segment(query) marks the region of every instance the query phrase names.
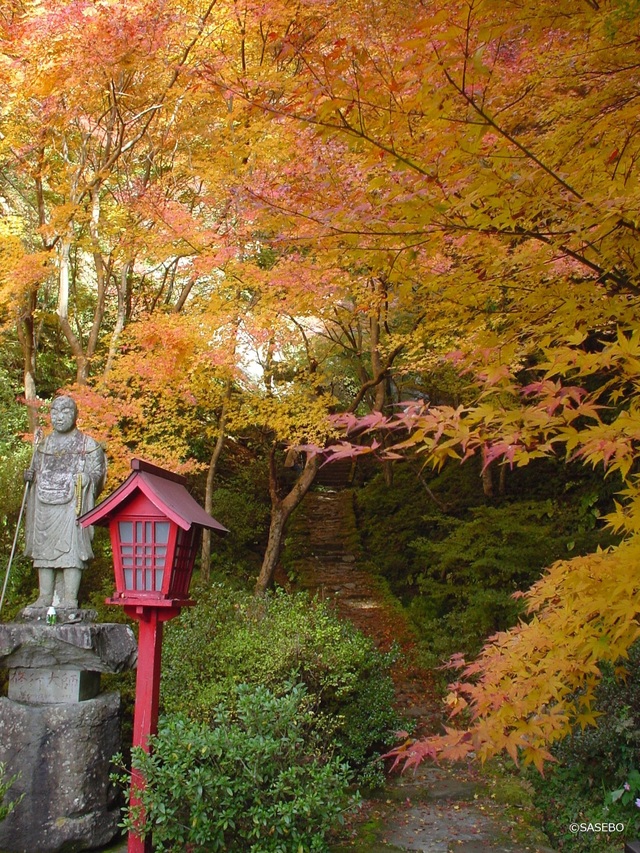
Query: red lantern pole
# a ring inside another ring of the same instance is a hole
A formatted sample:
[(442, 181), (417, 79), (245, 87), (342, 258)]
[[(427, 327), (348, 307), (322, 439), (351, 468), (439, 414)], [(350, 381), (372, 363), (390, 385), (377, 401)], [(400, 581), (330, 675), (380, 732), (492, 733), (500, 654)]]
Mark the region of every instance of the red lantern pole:
[[(163, 622), (180, 614), (180, 607), (141, 606), (125, 606), (125, 613), (139, 621), (138, 662), (136, 680), (136, 695), (134, 713), (133, 747), (141, 747), (148, 753), (150, 736), (157, 734), (160, 687)], [(128, 835), (128, 853), (152, 853), (152, 840), (150, 833), (145, 840), (133, 830)], [(132, 768), (130, 799), (130, 807), (134, 808), (140, 805), (140, 797), (136, 794), (144, 788), (145, 780), (140, 771)], [(145, 816), (142, 814), (139, 824), (141, 830), (144, 826)]]
[[(149, 738), (157, 733), (161, 668), (162, 623), (180, 614), (182, 607), (194, 605), (188, 594), (200, 532), (204, 527), (223, 535), (229, 531), (203, 510), (184, 488), (185, 478), (134, 458), (131, 462), (133, 474), (104, 501), (79, 519), (83, 527), (93, 524), (109, 525), (115, 566), (116, 594), (106, 602), (123, 606), (127, 614), (139, 622), (138, 661), (134, 718), (133, 746), (149, 752)], [(146, 841), (135, 830), (144, 834), (145, 815), (142, 809), (137, 826), (129, 833), (128, 853), (152, 853), (152, 839), (149, 831)], [(130, 807), (141, 807), (140, 793), (144, 790), (145, 780), (141, 772), (132, 770), (130, 796)]]

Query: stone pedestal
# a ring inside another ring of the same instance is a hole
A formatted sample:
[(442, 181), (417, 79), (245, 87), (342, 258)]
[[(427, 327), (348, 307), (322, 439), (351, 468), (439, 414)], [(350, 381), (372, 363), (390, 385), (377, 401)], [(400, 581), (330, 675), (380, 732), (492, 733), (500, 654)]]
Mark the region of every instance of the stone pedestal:
[[(81, 622), (90, 623), (94, 623), (97, 617), (97, 612), (93, 610), (73, 608), (64, 608), (60, 606), (56, 606), (56, 623), (76, 623)], [(20, 614), (20, 621), (25, 622), (47, 624), (48, 608), (29, 605), (22, 610)]]
[(99, 694), (100, 674), (125, 671), (136, 666), (137, 650), (133, 633), (127, 625), (89, 623), (81, 618), (69, 624), (46, 625), (39, 619), (26, 623), (0, 624), (0, 666), (9, 668), (9, 697), (0, 697), (0, 761), (5, 763), (7, 776), (19, 776), (8, 793), (7, 800), (23, 799), (0, 826), (0, 850), (4, 853), (74, 853), (97, 848), (110, 842), (118, 832), (119, 811), (109, 778), (112, 756), (120, 750), (120, 699), (117, 693)]
[(112, 757), (120, 748), (120, 699), (118, 693), (107, 693), (91, 700), (66, 704), (34, 706), (0, 697), (0, 759), (6, 763), (9, 775), (20, 774), (7, 796), (9, 800), (25, 795), (13, 812), (0, 825), (0, 850), (12, 853), (55, 853), (59, 851), (84, 851), (108, 844), (117, 835), (120, 812), (109, 778)]

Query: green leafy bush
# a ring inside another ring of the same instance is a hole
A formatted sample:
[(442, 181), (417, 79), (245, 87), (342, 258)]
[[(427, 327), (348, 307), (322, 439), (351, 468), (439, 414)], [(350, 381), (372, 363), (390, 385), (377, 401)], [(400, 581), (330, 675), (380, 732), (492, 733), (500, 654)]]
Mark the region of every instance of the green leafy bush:
[[(371, 562), (371, 567), (386, 579), (395, 595), (405, 602), (412, 596), (411, 583), (406, 580), (420, 568), (415, 555), (408, 546), (416, 537), (430, 534), (429, 521), (424, 518), (434, 510), (438, 513), (438, 508), (419, 481), (414, 470), (403, 464), (394, 468), (393, 486), (387, 486), (381, 473), (375, 477), (363, 488), (356, 492), (356, 512), (363, 551)], [(468, 473), (462, 468), (449, 466), (444, 471), (458, 477), (460, 508), (464, 507), (464, 500), (469, 495), (464, 485), (470, 478), (459, 477)], [(479, 477), (472, 481), (479, 494), (472, 497), (480, 501), (481, 487), (475, 482)], [(435, 486), (432, 480), (430, 487)]]
[[(325, 755), (318, 741), (312, 704), (303, 686), (293, 686), (278, 696), (264, 686), (238, 685), (231, 700), (212, 710), (211, 726), (178, 715), (163, 718), (150, 755), (138, 748), (133, 753), (133, 765), (142, 772), (146, 782), (140, 798), (147, 832), (152, 833), (155, 850), (173, 850), (182, 845), (193, 851), (253, 853), (317, 853), (327, 850), (327, 833), (342, 820), (346, 810), (355, 806), (359, 797), (348, 793), (350, 770), (340, 759)], [(131, 829), (139, 821), (140, 809), (132, 808), (127, 814), (124, 827)]]
[[(509, 628), (516, 620), (521, 608), (512, 596), (517, 590), (527, 588), (539, 575), (543, 567), (567, 547), (565, 542), (558, 542), (553, 534), (551, 523), (553, 508), (551, 501), (505, 504), (498, 508), (486, 506), (472, 508), (464, 520), (433, 513), (429, 516), (430, 536), (417, 538), (409, 544), (422, 568), (414, 578), (420, 595), (412, 602), (411, 613), (423, 621), (423, 635), (437, 639), (432, 645), (435, 664), (437, 653), (445, 657), (454, 651), (477, 652), (482, 641), (489, 634)], [(438, 637), (446, 641), (437, 644)]]
[(476, 653), (487, 636), (513, 626), (521, 612), (520, 603), (512, 598), (514, 592), (526, 589), (539, 578), (544, 567), (569, 554), (594, 547), (599, 538), (604, 543), (602, 535), (595, 529), (590, 511), (584, 512), (579, 504), (575, 507), (561, 507), (550, 499), (534, 501), (522, 501), (470, 508), (463, 518), (448, 517), (435, 511), (424, 517), (429, 527), (429, 535), (415, 538), (408, 546), (415, 556), (414, 563), (421, 566), (412, 579), (419, 592), (409, 607), (429, 647), (432, 663), (437, 664), (454, 652)]
[(220, 585), (199, 596), (199, 604), (169, 625), (164, 646), (162, 693), (163, 709), (168, 713), (183, 713), (201, 722), (210, 722), (215, 706), (234, 697), (236, 685), (243, 683), (267, 686), (277, 694), (289, 683), (303, 683), (316, 709), (315, 729), (326, 745), (330, 743), (357, 773), (361, 784), (378, 784), (382, 779), (382, 767), (378, 755), (394, 741), (393, 733), (401, 724), (392, 707), (394, 692), (389, 672), (394, 656), (380, 653), (371, 641), (349, 624), (342, 621), (323, 603), (304, 594), (291, 595), (279, 592), (260, 600)]
[(248, 460), (235, 470), (221, 472), (212, 496), (213, 515), (233, 533), (227, 537), (216, 537), (212, 547), (211, 576), (241, 588), (252, 586), (258, 573), (267, 539), (270, 516), (270, 503), (268, 497), (268, 477), (265, 463), (260, 460)]
[(605, 809), (609, 819), (624, 825), (629, 835), (636, 837), (640, 828), (640, 816), (638, 812), (640, 797), (640, 773), (636, 768), (625, 775), (625, 780), (620, 788), (606, 793), (605, 798)]

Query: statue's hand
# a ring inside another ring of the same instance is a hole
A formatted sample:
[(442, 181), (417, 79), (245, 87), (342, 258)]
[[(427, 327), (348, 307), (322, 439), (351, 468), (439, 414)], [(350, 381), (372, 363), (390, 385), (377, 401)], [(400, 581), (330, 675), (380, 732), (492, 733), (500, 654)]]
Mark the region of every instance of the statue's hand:
[(24, 471), (24, 481), (27, 482), (31, 482), (34, 480), (35, 476), (35, 471), (31, 468), (29, 468)]

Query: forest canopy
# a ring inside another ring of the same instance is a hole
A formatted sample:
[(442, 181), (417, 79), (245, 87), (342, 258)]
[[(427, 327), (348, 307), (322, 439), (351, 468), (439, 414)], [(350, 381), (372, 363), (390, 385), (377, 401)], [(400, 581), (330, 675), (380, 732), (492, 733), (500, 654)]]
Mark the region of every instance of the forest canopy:
[(452, 709), (470, 712), (470, 726), (412, 750), (411, 761), (438, 750), (452, 756), (505, 750), (542, 766), (549, 744), (577, 725), (589, 725), (600, 660), (619, 661), (638, 634), (636, 560), (640, 519), (637, 449), (640, 436), (638, 298), (639, 294), (640, 4), (635, 0), (435, 0), (268, 0), (128, 0), (6, 0), (0, 13), (0, 291), (4, 371), (25, 403), (31, 433), (39, 421), (41, 401), (72, 385), (86, 424), (109, 444), (115, 480), (132, 452), (185, 471), (214, 471), (227, 436), (262, 442), (271, 461), (272, 535), (261, 580), (270, 583), (287, 518), (312, 481), (320, 462), (311, 452), (289, 496), (276, 493), (277, 454), (286, 446), (322, 447), (348, 429), (335, 454), (415, 455), (434, 465), (479, 454), (487, 471), (555, 455), (619, 475), (625, 486), (609, 522), (624, 540), (616, 549), (557, 563), (527, 595), (530, 616), (511, 632), (495, 636), (449, 696)]

